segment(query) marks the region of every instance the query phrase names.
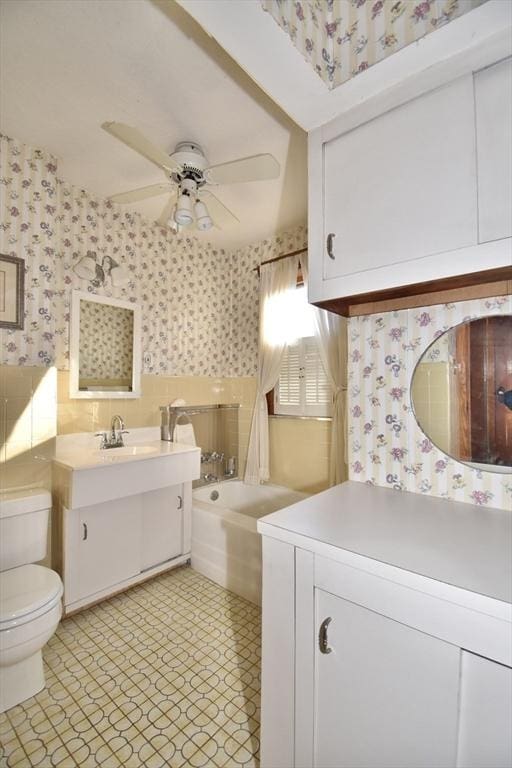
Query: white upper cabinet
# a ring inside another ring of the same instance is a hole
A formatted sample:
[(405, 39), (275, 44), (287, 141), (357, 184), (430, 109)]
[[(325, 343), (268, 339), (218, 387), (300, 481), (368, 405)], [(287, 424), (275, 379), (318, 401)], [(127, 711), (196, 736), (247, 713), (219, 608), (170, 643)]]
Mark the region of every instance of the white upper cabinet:
[(479, 242), (486, 242), (512, 236), (512, 59), (509, 58), (477, 73), (475, 79), (476, 124), (479, 204)]
[(381, 94), (373, 103), (362, 105), (309, 134), (309, 250), (310, 270), (309, 301), (319, 302), (390, 291), (417, 284), (511, 266), (512, 108), (512, 79), (510, 59), (448, 81), (436, 89), (424, 91), (409, 84), (394, 94)]
[(477, 238), (477, 193), (475, 164), (467, 161), (475, 156), (472, 77), (465, 78), (392, 110), (324, 144), (324, 231), (335, 234), (333, 249), (334, 259), (324, 258), (324, 278), (349, 277), (380, 267), (410, 262), (441, 251), (453, 250), (474, 244)]

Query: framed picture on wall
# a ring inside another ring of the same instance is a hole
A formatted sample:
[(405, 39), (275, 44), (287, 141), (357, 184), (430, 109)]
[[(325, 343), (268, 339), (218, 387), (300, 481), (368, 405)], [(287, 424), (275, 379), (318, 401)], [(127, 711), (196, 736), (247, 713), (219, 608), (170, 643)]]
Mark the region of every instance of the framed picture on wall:
[(6, 255), (0, 254), (0, 328), (19, 329), (23, 329), (24, 325), (24, 260), (20, 258)]

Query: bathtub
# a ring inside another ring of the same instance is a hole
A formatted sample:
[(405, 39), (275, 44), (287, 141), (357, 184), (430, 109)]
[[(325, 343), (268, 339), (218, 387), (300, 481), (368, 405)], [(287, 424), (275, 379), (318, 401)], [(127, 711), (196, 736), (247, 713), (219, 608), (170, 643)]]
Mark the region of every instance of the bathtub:
[(261, 541), (256, 529), (257, 519), (306, 498), (307, 494), (294, 491), (285, 487), (270, 484), (256, 486), (246, 485), (240, 480), (230, 480), (197, 488), (192, 493), (192, 533), (191, 564), (193, 568), (215, 582), (257, 604), (261, 604)]

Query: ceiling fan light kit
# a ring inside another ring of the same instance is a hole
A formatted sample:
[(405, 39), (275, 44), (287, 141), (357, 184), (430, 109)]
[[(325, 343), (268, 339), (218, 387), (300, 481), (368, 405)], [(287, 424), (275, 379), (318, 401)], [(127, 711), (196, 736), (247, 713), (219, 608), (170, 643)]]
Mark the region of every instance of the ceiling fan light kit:
[[(207, 187), (236, 183), (277, 179), (280, 174), (280, 165), (271, 154), (260, 154), (210, 167), (201, 146), (192, 141), (183, 141), (177, 144), (174, 152), (170, 155), (154, 145), (135, 128), (116, 122), (104, 122), (101, 127), (107, 132), (160, 168), (164, 173), (168, 183), (162, 183), (114, 195), (109, 198), (112, 202), (123, 204), (134, 202), (168, 192), (170, 196), (157, 222), (163, 226), (168, 226), (174, 231), (194, 224), (199, 231), (207, 231), (214, 225), (220, 229), (229, 227), (239, 223), (237, 218)], [(203, 195), (208, 197), (209, 209), (204, 202)]]

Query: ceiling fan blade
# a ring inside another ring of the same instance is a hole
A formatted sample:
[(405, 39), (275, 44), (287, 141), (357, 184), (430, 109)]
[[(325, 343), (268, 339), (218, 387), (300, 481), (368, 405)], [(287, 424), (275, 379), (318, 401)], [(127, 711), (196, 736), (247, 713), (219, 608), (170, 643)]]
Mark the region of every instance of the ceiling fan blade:
[(276, 159), (270, 154), (260, 154), (254, 156), (243, 158), (218, 165), (213, 166), (206, 171), (207, 178), (210, 183), (219, 184), (226, 184), (275, 179), (279, 177), (280, 173), (280, 165)]
[(110, 196), (108, 199), (116, 203), (129, 203), (164, 194), (172, 189), (169, 184), (162, 183), (148, 186), (117, 194)]
[(214, 195), (210, 192), (206, 190), (201, 190), (199, 197), (205, 200), (210, 216), (212, 219), (214, 224), (217, 228), (222, 229), (240, 223), (239, 219)]
[(159, 167), (171, 171), (177, 167), (173, 162), (168, 154), (154, 145), (140, 133), (137, 129), (122, 123), (114, 122), (104, 122), (101, 127), (106, 131), (135, 151)]
[(173, 209), (176, 202), (176, 192), (172, 191), (166, 204), (160, 216), (157, 220), (158, 224), (163, 227), (167, 227), (170, 218), (172, 214)]

